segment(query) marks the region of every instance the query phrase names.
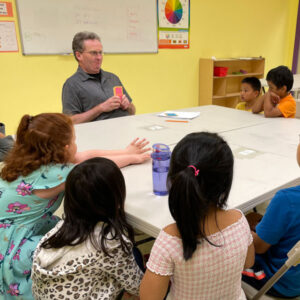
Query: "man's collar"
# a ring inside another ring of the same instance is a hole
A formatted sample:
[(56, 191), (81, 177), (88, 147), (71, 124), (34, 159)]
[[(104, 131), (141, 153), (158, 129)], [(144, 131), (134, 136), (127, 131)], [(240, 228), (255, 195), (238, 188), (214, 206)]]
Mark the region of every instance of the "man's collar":
[[(86, 81), (90, 79), (91, 79), (95, 80), (96, 78), (92, 76), (87, 73), (79, 66), (78, 67), (77, 72), (80, 76), (80, 78), (82, 81)], [(101, 82), (103, 82), (106, 78), (105, 79), (104, 74), (101, 68), (100, 70), (101, 78)]]

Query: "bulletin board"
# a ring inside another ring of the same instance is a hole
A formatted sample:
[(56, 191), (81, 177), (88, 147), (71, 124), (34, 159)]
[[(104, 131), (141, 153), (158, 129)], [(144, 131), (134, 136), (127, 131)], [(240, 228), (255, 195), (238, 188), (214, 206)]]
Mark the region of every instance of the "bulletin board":
[(103, 45), (103, 49), (105, 53), (152, 53), (158, 51), (157, 34), (157, 7), (156, 0), (50, 0), (16, 0), (18, 14), (22, 47), (23, 55), (51, 54), (67, 54), (72, 53), (71, 45), (73, 37), (77, 32), (84, 31), (93, 31), (99, 35)]

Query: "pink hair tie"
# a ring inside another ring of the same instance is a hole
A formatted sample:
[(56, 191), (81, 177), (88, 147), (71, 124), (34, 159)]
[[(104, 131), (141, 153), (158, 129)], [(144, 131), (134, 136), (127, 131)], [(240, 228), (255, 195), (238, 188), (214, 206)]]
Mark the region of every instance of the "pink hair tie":
[(193, 168), (195, 172), (194, 175), (197, 176), (199, 175), (199, 171), (201, 171), (195, 167), (196, 166), (190, 165), (187, 167)]

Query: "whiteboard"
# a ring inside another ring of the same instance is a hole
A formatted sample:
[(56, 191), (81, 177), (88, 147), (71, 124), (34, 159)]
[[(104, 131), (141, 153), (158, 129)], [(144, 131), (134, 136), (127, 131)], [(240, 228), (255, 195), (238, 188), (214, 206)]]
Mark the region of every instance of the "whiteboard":
[(157, 52), (158, 47), (157, 42), (157, 13), (156, 0), (17, 0), (17, 7), (23, 54), (67, 54), (72, 53), (72, 39), (77, 32), (84, 31), (93, 31), (99, 35), (103, 45), (103, 49), (105, 53), (149, 53)]

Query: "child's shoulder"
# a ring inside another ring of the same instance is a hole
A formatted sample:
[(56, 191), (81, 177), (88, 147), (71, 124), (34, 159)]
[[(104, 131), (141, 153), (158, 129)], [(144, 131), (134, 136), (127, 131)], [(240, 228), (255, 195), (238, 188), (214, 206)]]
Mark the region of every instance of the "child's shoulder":
[[(279, 207), (285, 206), (286, 207), (289, 202), (295, 203), (294, 202), (294, 201), (300, 205), (299, 197), (300, 195), (300, 185), (283, 189), (282, 189), (276, 192), (275, 196), (271, 201), (273, 205), (275, 203), (279, 205)], [(283, 200), (284, 202), (285, 205), (283, 205)]]
[(235, 109), (240, 110), (246, 111), (248, 112), (252, 112), (252, 108), (247, 108), (246, 106), (246, 102), (240, 102), (236, 105)]
[(219, 210), (217, 214), (218, 226), (221, 230), (228, 228), (232, 225), (241, 222), (245, 218), (243, 214), (240, 210), (235, 209), (232, 209), (228, 210)]
[(288, 101), (295, 102), (295, 99), (291, 93), (289, 92), (286, 96), (280, 99), (280, 102)]
[(181, 235), (180, 234), (177, 226), (176, 223), (171, 223), (173, 224), (170, 224), (164, 228), (163, 229), (164, 232), (171, 236), (181, 238)]
[(236, 105), (235, 109), (242, 110), (246, 110), (246, 106), (245, 108), (246, 102), (240, 102)]
[[(231, 209), (229, 210), (218, 210), (217, 214), (218, 226), (213, 226), (209, 226), (210, 228), (207, 233), (208, 235), (219, 231), (224, 229), (236, 223), (243, 222), (243, 219), (245, 222), (245, 218), (244, 215), (240, 210), (236, 209)], [(176, 223), (172, 223), (167, 226), (163, 229), (163, 232), (172, 237), (181, 238), (181, 236), (177, 226)], [(212, 213), (210, 217), (208, 219), (208, 223), (212, 223), (215, 225), (215, 217), (216, 217), (215, 213)]]
[(230, 209), (228, 210), (224, 210), (223, 213), (227, 216), (233, 221), (235, 222), (242, 218), (243, 217), (243, 213), (240, 210), (236, 209)]

